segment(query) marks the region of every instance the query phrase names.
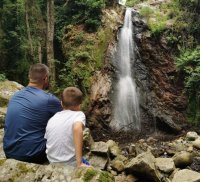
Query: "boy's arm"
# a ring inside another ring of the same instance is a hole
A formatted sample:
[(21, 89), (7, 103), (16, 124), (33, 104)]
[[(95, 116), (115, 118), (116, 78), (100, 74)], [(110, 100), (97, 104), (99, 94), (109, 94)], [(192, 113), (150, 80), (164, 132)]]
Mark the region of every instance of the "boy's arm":
[(84, 127), (82, 122), (75, 122), (73, 126), (73, 133), (74, 141), (75, 151), (77, 166), (78, 167), (82, 165), (82, 156), (83, 140), (83, 127)]

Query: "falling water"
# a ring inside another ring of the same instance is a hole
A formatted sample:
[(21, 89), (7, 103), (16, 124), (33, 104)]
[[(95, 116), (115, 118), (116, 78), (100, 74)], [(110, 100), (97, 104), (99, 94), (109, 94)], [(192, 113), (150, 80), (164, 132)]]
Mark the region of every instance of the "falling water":
[(139, 131), (140, 127), (139, 101), (138, 95), (136, 91), (136, 85), (134, 80), (132, 77), (132, 72), (131, 66), (134, 62), (134, 44), (132, 34), (133, 36), (132, 14), (132, 10), (128, 8), (125, 15), (124, 24), (120, 31), (119, 36), (119, 40), (116, 54), (116, 58), (113, 61), (119, 71), (118, 72), (118, 80), (115, 90), (116, 88), (116, 95), (114, 101), (114, 116), (112, 121), (111, 122), (111, 126), (116, 129), (118, 130), (122, 129), (123, 130), (138, 129)]

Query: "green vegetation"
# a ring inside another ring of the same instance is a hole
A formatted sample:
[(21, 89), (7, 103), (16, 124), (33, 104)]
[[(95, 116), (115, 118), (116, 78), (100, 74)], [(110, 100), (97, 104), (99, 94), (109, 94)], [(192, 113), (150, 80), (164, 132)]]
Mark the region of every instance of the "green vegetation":
[(89, 168), (86, 172), (83, 177), (83, 181), (86, 182), (90, 182), (94, 176), (95, 177), (97, 175), (97, 171), (95, 169)]
[(132, 7), (142, 1), (140, 0), (127, 0), (126, 2), (126, 6)]
[(25, 163), (19, 163), (18, 162), (17, 167), (21, 173), (25, 173), (25, 174), (29, 172), (35, 172), (35, 170), (31, 168), (30, 167), (29, 169)]
[(99, 177), (98, 182), (114, 182), (114, 178), (110, 173), (103, 171), (102, 171)]
[(6, 160), (7, 159), (0, 159), (0, 166), (2, 166)]
[(152, 7), (145, 6), (140, 9), (140, 14), (144, 17), (145, 17), (147, 21), (147, 25), (148, 24), (151, 31), (152, 35), (156, 37), (160, 36), (160, 35), (166, 28), (166, 22), (168, 18), (167, 15), (162, 13), (157, 10), (150, 8)]
[(190, 121), (196, 124), (200, 124), (198, 123), (200, 120), (200, 46), (198, 46), (193, 50), (187, 50), (182, 52), (177, 60), (177, 66), (181, 72), (185, 75), (185, 89), (187, 94), (189, 98), (188, 114), (189, 118)]
[(6, 79), (6, 78), (5, 74), (0, 74), (0, 81), (5, 81)]

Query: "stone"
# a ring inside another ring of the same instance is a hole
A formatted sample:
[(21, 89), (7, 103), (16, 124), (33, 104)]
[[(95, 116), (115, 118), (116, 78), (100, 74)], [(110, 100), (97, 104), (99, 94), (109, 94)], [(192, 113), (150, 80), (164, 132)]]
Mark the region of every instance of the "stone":
[(190, 141), (194, 141), (195, 140), (199, 137), (197, 133), (195, 132), (191, 132), (193, 131), (189, 132), (186, 134), (186, 140)]
[(101, 141), (99, 142), (94, 142), (94, 143), (91, 148), (91, 152), (95, 154), (100, 155), (107, 156), (108, 154), (108, 147), (107, 143)]
[(111, 166), (114, 170), (118, 172), (122, 172), (124, 169), (124, 163), (122, 161), (118, 160), (115, 160), (111, 161)]
[(85, 128), (84, 132), (83, 133), (83, 151), (86, 152), (90, 151), (91, 148), (94, 143), (94, 141), (91, 135), (90, 129), (89, 128)]
[(102, 170), (105, 169), (108, 163), (108, 158), (106, 157), (93, 155), (91, 157), (90, 155), (89, 161), (90, 165), (94, 167), (95, 168)]
[(182, 168), (187, 166), (191, 164), (193, 160), (193, 156), (194, 157), (192, 153), (186, 151), (183, 151), (176, 153), (173, 157), (174, 162), (176, 167), (180, 167)]
[(4, 127), (5, 117), (7, 110), (7, 108), (5, 107), (1, 107), (0, 110), (0, 128), (3, 128)]
[(172, 182), (200, 182), (200, 173), (192, 171), (193, 170), (184, 169), (182, 170), (181, 170), (175, 173), (174, 178), (173, 177)]
[(104, 171), (98, 170), (92, 167), (81, 167), (79, 168), (78, 168), (74, 171), (72, 180), (69, 182), (87, 182), (92, 181), (90, 182), (102, 181), (106, 181), (106, 180), (110, 182), (114, 182), (114, 178), (112, 174), (109, 173)]
[(198, 149), (200, 149), (200, 138), (197, 138), (193, 143), (193, 147), (194, 147)]
[(173, 159), (169, 158), (156, 158), (156, 162), (155, 164), (158, 168), (159, 170), (165, 173), (170, 173), (175, 169), (175, 165)]
[(138, 180), (132, 175), (129, 175), (127, 176), (123, 174), (120, 175), (116, 176), (115, 177), (115, 182), (134, 182)]
[(5, 154), (3, 150), (3, 144), (2, 146), (3, 141), (4, 131), (3, 129), (0, 129), (0, 144), (1, 142), (0, 149), (0, 159), (1, 159), (5, 158)]
[(156, 182), (161, 180), (161, 175), (157, 169), (156, 170), (155, 162), (155, 158), (150, 151), (148, 151), (141, 154), (140, 154), (135, 158), (134, 158), (129, 162), (125, 165), (125, 169), (128, 173), (141, 175), (143, 177), (148, 179), (153, 180)]
[(21, 90), (23, 87), (23, 86), (16, 82), (12, 81), (5, 80), (7, 81), (0, 82), (0, 107), (6, 107), (10, 99), (14, 94), (17, 91)]
[(195, 171), (200, 172), (200, 157), (194, 157), (192, 164), (190, 166), (191, 169)]
[(106, 142), (107, 144), (111, 155), (115, 157), (121, 154), (121, 151), (117, 143), (112, 140), (109, 140)]

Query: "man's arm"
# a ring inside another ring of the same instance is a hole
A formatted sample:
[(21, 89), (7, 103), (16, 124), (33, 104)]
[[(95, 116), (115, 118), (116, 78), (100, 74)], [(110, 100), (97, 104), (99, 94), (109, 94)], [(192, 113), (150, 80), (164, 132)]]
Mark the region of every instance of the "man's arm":
[(84, 127), (82, 122), (75, 122), (73, 126), (73, 133), (74, 141), (75, 151), (77, 166), (78, 167), (82, 165), (82, 156), (83, 140), (83, 127)]

